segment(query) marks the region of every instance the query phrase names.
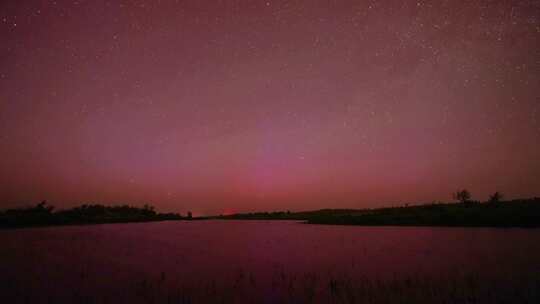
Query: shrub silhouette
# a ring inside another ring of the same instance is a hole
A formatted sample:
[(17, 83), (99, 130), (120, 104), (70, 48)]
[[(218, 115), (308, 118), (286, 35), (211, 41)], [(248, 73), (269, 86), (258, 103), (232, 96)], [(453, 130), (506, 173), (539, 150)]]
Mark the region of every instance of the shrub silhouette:
[(37, 212), (52, 213), (53, 209), (54, 211), (54, 206), (50, 205), (47, 205), (47, 201), (45, 200), (43, 201), (37, 205), (36, 206), (33, 210)]
[(495, 194), (490, 195), (488, 202), (489, 203), (499, 203), (503, 198), (504, 197), (502, 193), (498, 192), (493, 193)]

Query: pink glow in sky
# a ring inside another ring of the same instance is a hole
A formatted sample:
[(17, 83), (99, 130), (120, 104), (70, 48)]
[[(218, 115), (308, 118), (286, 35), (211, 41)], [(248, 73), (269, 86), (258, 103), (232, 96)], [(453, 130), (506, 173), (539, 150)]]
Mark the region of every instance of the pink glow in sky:
[(23, 205), (45, 199), (62, 208), (86, 202), (152, 204), (159, 210), (192, 211), (199, 214), (259, 210), (373, 207), (398, 203), (449, 200), (451, 192), (464, 186), (478, 199), (485, 199), (490, 192), (501, 191), (509, 198), (540, 195), (540, 79), (538, 51), (540, 44), (540, 2), (531, 1), (196, 1), (1, 1), (0, 12), (0, 207)]

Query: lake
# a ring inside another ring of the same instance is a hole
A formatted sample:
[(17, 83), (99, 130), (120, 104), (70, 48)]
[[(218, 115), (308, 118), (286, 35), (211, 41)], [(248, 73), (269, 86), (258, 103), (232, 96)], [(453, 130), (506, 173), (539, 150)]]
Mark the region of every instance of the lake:
[(162, 303), (393, 303), (401, 301), (420, 303), (443, 302), (484, 303), (534, 303), (540, 299), (540, 229), (448, 228), (420, 227), (370, 227), (310, 225), (292, 221), (180, 221), (6, 230), (0, 231), (0, 303)]

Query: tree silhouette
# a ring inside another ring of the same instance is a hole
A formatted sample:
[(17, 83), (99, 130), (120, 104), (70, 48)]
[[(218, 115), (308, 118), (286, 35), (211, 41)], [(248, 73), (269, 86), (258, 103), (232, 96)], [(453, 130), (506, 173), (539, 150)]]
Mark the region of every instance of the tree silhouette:
[(188, 219), (192, 219), (192, 212), (190, 211), (188, 211), (187, 216)]
[(456, 200), (460, 201), (460, 202), (465, 204), (470, 203), (470, 201), (471, 195), (469, 191), (465, 189), (461, 190), (459, 190), (454, 193), (453, 194), (453, 198)]
[(498, 192), (495, 192), (495, 193), (489, 196), (489, 203), (499, 203), (503, 198), (504, 197), (502, 193)]

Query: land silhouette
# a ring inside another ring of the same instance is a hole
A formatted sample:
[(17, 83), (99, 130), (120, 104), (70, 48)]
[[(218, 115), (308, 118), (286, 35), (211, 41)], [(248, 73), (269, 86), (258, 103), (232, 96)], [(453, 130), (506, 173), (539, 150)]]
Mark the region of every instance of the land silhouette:
[(142, 222), (172, 220), (182, 220), (188, 218), (176, 213), (159, 213), (155, 211), (154, 207), (147, 204), (141, 208), (127, 205), (113, 206), (107, 206), (99, 204), (85, 204), (74, 208), (55, 211), (55, 207), (49, 204), (45, 201), (42, 202), (32, 207), (29, 207), (0, 211), (0, 228), (12, 228), (42, 226), (61, 225), (75, 225), (92, 224), (115, 223)]
[(53, 206), (44, 201), (32, 207), (5, 210), (0, 212), (0, 228), (11, 228), (41, 226), (141, 222), (172, 220), (293, 220), (303, 221), (310, 224), (378, 226), (382, 225), (397, 226), (450, 226), (473, 227), (540, 227), (540, 198), (518, 199), (503, 201), (503, 196), (499, 191), (489, 196), (489, 200), (482, 202), (471, 199), (471, 193), (464, 188), (453, 193), (453, 197), (458, 203), (436, 202), (425, 204), (407, 204), (396, 207), (388, 207), (372, 209), (325, 209), (296, 212), (286, 211), (241, 213), (226, 215), (194, 217), (190, 211), (184, 217), (178, 213), (157, 213), (154, 207), (147, 204), (141, 208), (128, 205), (112, 206), (107, 206), (99, 204), (87, 204), (74, 208), (56, 211)]
[(540, 198), (522, 199), (502, 202), (502, 201), (487, 203), (468, 202), (464, 204), (446, 203), (434, 203), (425, 205), (364, 210), (356, 213), (344, 214), (329, 213), (315, 215), (307, 219), (307, 223), (316, 224), (355, 225), (365, 225), (420, 226), (450, 226), (473, 227), (540, 227)]
[(501, 192), (496, 192), (490, 196), (489, 200), (485, 202), (471, 200), (471, 195), (468, 190), (464, 189), (454, 192), (454, 197), (459, 203), (437, 202), (419, 205), (412, 205), (406, 204), (402, 206), (371, 209), (324, 209), (312, 211), (294, 212), (286, 211), (246, 213), (227, 215), (222, 215), (211, 218), (246, 220), (303, 220), (310, 224), (351, 225), (377, 226), (381, 225), (398, 226), (451, 226), (474, 227), (540, 227), (540, 198), (519, 199), (503, 201)]

